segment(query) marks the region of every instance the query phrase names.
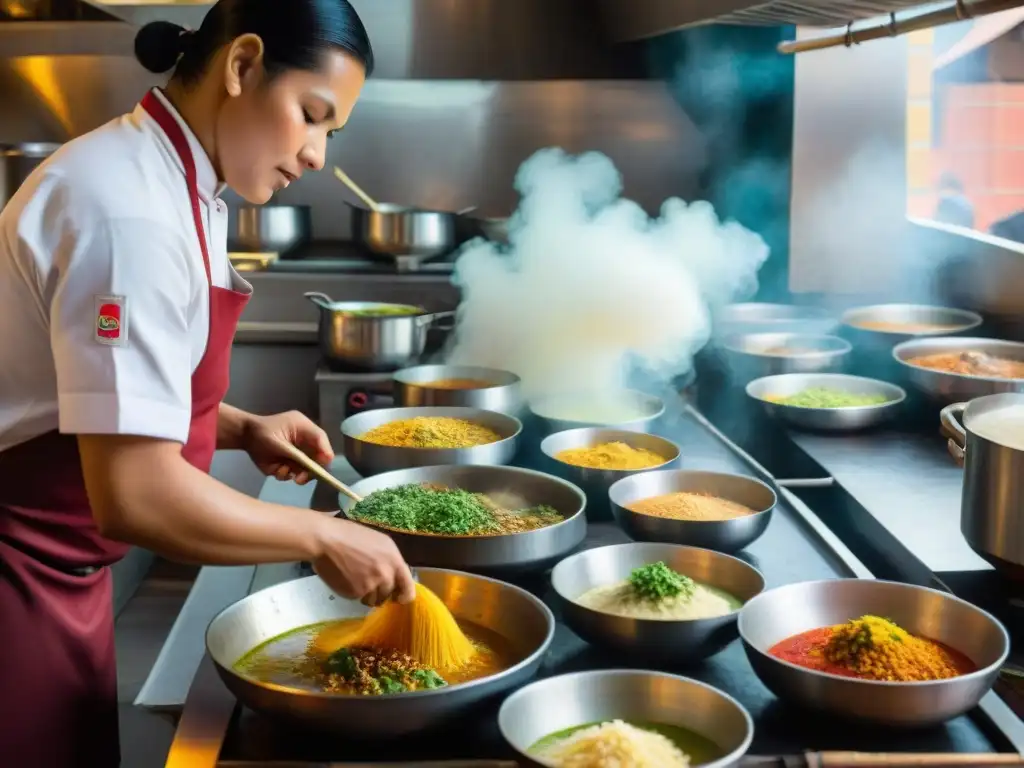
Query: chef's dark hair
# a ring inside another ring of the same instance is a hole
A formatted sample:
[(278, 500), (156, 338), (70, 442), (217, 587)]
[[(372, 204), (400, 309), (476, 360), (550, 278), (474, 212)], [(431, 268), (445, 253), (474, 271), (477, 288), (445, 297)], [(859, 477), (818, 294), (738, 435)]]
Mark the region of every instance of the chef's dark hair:
[(140, 63), (151, 72), (162, 73), (174, 70), (173, 79), (186, 83), (193, 83), (200, 80), (216, 51), (242, 34), (257, 34), (264, 42), (264, 66), (270, 77), (289, 69), (316, 70), (321, 63), (323, 53), (331, 48), (342, 49), (363, 64), (368, 77), (374, 66), (373, 52), (366, 30), (349, 0), (218, 0), (208, 13), (197, 31), (189, 31), (173, 23), (159, 21), (146, 24), (135, 37), (135, 54)]

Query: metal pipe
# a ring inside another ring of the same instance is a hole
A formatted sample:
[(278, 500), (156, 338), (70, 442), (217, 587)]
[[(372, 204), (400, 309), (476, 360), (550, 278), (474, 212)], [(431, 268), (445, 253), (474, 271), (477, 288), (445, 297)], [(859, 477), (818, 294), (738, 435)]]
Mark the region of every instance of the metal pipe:
[(803, 40), (786, 41), (779, 44), (776, 49), (781, 53), (792, 54), (843, 46), (847, 47), (864, 42), (903, 34), (961, 21), (978, 16), (1001, 12), (1024, 5), (1021, 0), (958, 0), (941, 8), (897, 20), (895, 13), (890, 13), (888, 21), (880, 21), (860, 29), (853, 29), (851, 21), (844, 32)]

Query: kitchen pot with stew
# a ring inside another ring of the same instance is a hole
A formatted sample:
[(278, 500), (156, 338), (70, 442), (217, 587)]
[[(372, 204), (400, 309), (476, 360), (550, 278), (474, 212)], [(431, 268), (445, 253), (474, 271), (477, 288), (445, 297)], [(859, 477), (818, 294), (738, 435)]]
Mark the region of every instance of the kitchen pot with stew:
[(442, 324), (437, 321), (454, 317), (455, 311), (431, 313), (420, 306), (374, 302), (335, 301), (325, 294), (318, 292), (308, 292), (303, 295), (318, 307), (320, 312), (318, 332), (320, 350), (326, 364), (335, 370), (391, 371), (408, 366), (418, 361), (426, 346), (428, 332), (432, 327), (441, 330), (451, 330), (452, 324)]
[(951, 454), (964, 468), (961, 514), (961, 530), (971, 548), (1008, 577), (1024, 581), (1024, 394), (1007, 393), (987, 396), (951, 405), (943, 409), (940, 416), (943, 430), (950, 439), (948, 445)]

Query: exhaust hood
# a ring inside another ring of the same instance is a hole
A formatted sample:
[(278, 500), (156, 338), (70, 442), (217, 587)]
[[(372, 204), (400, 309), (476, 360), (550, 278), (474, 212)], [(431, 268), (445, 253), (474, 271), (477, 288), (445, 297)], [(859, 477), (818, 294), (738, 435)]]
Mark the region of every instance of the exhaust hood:
[(839, 27), (855, 22), (933, 4), (915, 0), (785, 0), (600, 0), (604, 26), (614, 42), (633, 41), (696, 25), (712, 23), (733, 25)]
[[(643, 79), (644, 69), (640, 52), (610, 44), (592, 0), (351, 0), (368, 30), (374, 46), (377, 65), (375, 76), (384, 79), (470, 79), (474, 80)], [(166, 20), (196, 29), (213, 3), (188, 0), (175, 2), (138, 0), (85, 0), (89, 5), (137, 27), (154, 20)]]
[[(834, 28), (903, 11), (926, 9), (936, 5), (918, 0), (352, 0), (373, 39), (378, 61), (378, 77), (394, 79), (466, 79), (499, 80), (644, 78), (643, 67), (636, 46), (617, 46), (693, 26), (716, 23), (734, 25), (829, 27)], [(202, 0), (84, 0), (87, 4), (136, 27), (161, 18), (195, 29), (213, 3)], [(1024, 0), (958, 0), (967, 16), (986, 3), (999, 2), (1005, 5), (1024, 5)]]

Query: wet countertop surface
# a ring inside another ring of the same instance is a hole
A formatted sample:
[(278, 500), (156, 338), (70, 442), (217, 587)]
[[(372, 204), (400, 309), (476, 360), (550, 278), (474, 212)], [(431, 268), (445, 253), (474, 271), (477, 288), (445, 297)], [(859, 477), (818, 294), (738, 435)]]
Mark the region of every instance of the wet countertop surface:
[[(757, 727), (751, 752), (762, 754), (793, 754), (808, 750), (912, 751), (917, 752), (991, 752), (995, 747), (970, 716), (961, 717), (943, 726), (921, 731), (893, 731), (855, 726), (781, 704), (755, 677), (738, 640), (717, 655), (696, 665), (683, 665), (667, 670), (702, 680), (731, 694), (749, 710)], [(221, 760), (240, 761), (421, 760), (451, 758), (492, 758), (512, 756), (496, 729), (496, 703), (455, 724), (450, 733), (429, 734), (395, 743), (341, 741), (328, 735), (304, 733), (240, 707), (221, 752)], [(812, 512), (781, 502), (767, 531), (743, 556), (762, 571), (769, 588), (798, 581), (849, 576), (864, 565), (844, 559), (816, 535)], [(752, 473), (732, 452), (692, 420), (681, 415), (670, 418), (662, 433), (681, 444), (685, 468)], [(543, 676), (585, 669), (648, 666), (643, 659), (623, 658), (594, 649), (560, 624), (541, 670)], [(309, 489), (269, 480), (263, 494), (277, 502), (307, 505), (326, 510), (336, 508), (338, 499), (328, 488), (317, 488), (311, 497)], [(253, 590), (302, 574), (296, 565), (257, 567)], [(592, 524), (586, 547), (627, 541), (626, 537), (611, 523)], [(517, 583), (544, 598), (557, 614), (546, 574)], [(355, 480), (349, 467), (340, 462), (335, 471), (342, 479)], [(534, 457), (527, 456), (524, 464), (534, 463)]]

